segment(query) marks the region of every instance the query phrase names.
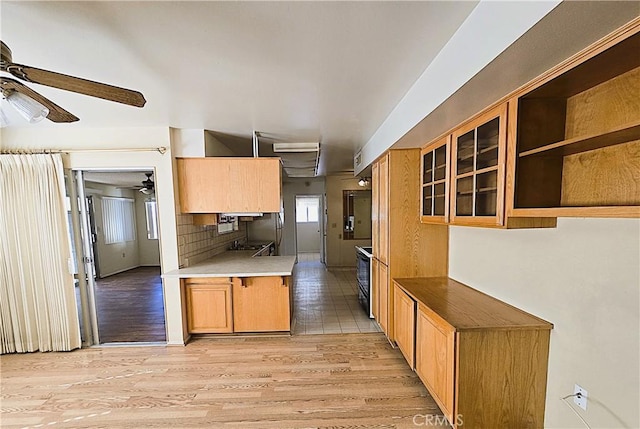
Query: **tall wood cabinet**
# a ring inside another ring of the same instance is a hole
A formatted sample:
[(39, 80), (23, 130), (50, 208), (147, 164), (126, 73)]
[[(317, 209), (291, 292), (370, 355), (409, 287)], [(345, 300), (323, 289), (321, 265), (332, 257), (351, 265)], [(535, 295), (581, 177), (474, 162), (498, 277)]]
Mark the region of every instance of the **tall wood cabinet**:
[[(400, 299), (396, 301), (397, 323), (404, 325), (396, 327), (397, 339), (409, 364), (416, 372), (454, 428), (543, 428), (550, 332), (552, 324), (460, 283), (446, 277), (394, 279), (394, 288)], [(413, 316), (405, 315), (413, 310)]]
[(447, 274), (448, 248), (448, 229), (447, 225), (424, 224), (420, 222), (420, 200), (421, 196), (420, 175), (420, 149), (389, 150), (372, 165), (372, 227), (373, 263), (376, 268), (373, 288), (377, 293), (373, 305), (377, 312), (377, 321), (390, 340), (394, 342), (394, 295), (390, 285), (390, 280), (399, 276), (441, 276)]

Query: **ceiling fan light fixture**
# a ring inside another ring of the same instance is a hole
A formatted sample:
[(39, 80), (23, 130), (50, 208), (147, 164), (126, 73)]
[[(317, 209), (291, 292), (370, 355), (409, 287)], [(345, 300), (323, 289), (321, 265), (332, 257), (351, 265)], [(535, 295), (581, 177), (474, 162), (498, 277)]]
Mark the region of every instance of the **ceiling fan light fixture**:
[(19, 114), (23, 117), (30, 123), (36, 123), (46, 118), (49, 113), (49, 109), (37, 101), (22, 93), (15, 91), (11, 91), (5, 95), (6, 100), (17, 110)]

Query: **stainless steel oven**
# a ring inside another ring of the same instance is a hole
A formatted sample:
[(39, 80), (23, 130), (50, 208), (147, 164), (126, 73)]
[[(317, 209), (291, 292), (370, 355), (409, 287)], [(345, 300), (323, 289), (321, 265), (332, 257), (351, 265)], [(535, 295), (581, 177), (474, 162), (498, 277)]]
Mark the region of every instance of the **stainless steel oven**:
[(371, 319), (374, 317), (372, 312), (371, 297), (371, 290), (372, 274), (371, 269), (372, 247), (365, 247), (355, 246), (356, 250), (357, 264), (356, 270), (358, 287), (358, 299), (362, 307)]

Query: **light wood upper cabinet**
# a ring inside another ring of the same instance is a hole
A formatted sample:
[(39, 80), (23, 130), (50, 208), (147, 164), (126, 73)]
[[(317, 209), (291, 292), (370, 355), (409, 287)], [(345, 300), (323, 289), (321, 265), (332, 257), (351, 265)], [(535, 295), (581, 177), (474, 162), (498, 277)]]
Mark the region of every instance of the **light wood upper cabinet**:
[(189, 333), (228, 333), (233, 332), (233, 326), (231, 292), (231, 280), (228, 278), (191, 278), (184, 281), (186, 289), (187, 309), (187, 321)]
[(454, 131), (452, 136), (451, 211), (451, 224), (500, 226), (504, 225), (504, 185), (506, 157), (507, 103), (503, 104), (485, 113)]
[(447, 136), (423, 148), (421, 152), (421, 208), (421, 222), (426, 223), (447, 223), (449, 219), (450, 155), (450, 136)]
[(640, 217), (640, 54), (640, 19), (603, 39), (535, 82), (527, 93), (514, 98), (510, 103), (510, 111), (509, 146), (507, 215), (519, 217), (555, 217), (564, 216), (587, 217)]
[(180, 204), (182, 213), (216, 213), (279, 212), (281, 208), (281, 174), (280, 159), (273, 158), (203, 157), (205, 158), (178, 158), (177, 163)]
[(234, 332), (255, 332), (278, 331), (289, 331), (291, 311), (290, 302), (290, 290), (287, 277), (271, 276), (269, 277), (250, 277), (233, 279), (233, 308)]

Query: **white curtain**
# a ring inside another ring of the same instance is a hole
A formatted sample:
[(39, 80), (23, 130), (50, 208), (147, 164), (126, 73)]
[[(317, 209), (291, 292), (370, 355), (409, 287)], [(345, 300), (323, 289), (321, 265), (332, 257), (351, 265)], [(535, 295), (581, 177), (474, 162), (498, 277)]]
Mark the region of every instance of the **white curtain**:
[(0, 353), (44, 351), (66, 351), (81, 347), (81, 343), (73, 277), (69, 272), (70, 246), (66, 216), (64, 180), (61, 156), (57, 154), (34, 154), (30, 155), (0, 155)]

